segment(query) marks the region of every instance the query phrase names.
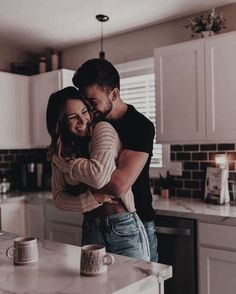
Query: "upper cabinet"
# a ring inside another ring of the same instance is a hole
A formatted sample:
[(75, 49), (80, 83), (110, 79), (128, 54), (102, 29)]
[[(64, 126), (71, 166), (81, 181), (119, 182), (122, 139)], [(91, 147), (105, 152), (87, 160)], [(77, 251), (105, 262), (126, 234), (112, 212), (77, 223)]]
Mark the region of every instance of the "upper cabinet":
[(30, 133), (29, 129), (30, 125), (29, 118), (29, 77), (4, 72), (0, 72), (0, 86), (1, 104), (0, 127), (0, 138), (1, 136), (0, 145), (0, 149), (26, 148), (30, 148)]
[(206, 75), (206, 99), (207, 121), (207, 138), (215, 140), (222, 140), (235, 141), (236, 137), (236, 33), (225, 34), (217, 37), (207, 39), (205, 43), (205, 53)]
[(57, 91), (67, 86), (72, 86), (72, 78), (75, 71), (65, 69), (49, 72), (31, 77), (31, 109), (30, 113), (31, 119), (31, 129), (32, 147), (45, 147), (49, 145), (50, 141), (50, 137), (47, 131), (46, 122), (46, 111), (49, 97), (52, 93)]
[(61, 69), (62, 70), (53, 71), (29, 77), (10, 73), (0, 72), (0, 86), (1, 104), (0, 127), (0, 149), (19, 149), (37, 147), (46, 147), (50, 142), (49, 134), (48, 134), (46, 126), (46, 110), (49, 97), (52, 93), (65, 87), (72, 85), (73, 70)]
[(235, 117), (236, 109), (235, 97), (236, 89), (236, 84), (234, 80), (234, 68), (236, 68), (236, 33), (229, 33), (214, 37), (206, 38), (155, 49), (154, 53), (155, 57), (156, 88), (157, 106), (157, 138), (158, 142), (167, 143), (179, 143), (215, 141), (234, 141), (236, 137), (236, 121)]

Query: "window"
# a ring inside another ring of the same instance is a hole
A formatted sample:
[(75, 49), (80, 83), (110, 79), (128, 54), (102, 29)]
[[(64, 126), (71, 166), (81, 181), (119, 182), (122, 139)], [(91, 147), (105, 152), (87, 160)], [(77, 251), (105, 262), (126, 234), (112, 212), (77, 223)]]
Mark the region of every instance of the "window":
[[(116, 66), (116, 67), (120, 74), (121, 78), (120, 82), (121, 94), (122, 99), (127, 103), (134, 105), (134, 107), (148, 118), (153, 122), (154, 126), (156, 125), (156, 117), (155, 94), (155, 77), (154, 72), (153, 59), (151, 58), (135, 62), (131, 62), (119, 65)], [(154, 140), (153, 151), (153, 155), (150, 167), (163, 167), (162, 158), (162, 144), (156, 144), (156, 136)]]

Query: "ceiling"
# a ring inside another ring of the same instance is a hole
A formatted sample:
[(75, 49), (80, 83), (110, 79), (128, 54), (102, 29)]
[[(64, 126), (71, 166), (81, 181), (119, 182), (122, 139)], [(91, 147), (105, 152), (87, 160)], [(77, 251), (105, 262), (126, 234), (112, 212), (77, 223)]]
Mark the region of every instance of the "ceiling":
[(105, 14), (109, 16), (110, 20), (103, 24), (104, 37), (115, 35), (158, 23), (203, 11), (236, 2), (236, 0), (0, 0), (0, 40), (5, 43), (15, 45), (24, 50), (32, 52), (38, 52), (46, 48), (53, 48), (58, 50), (80, 44), (100, 38), (101, 24), (96, 20), (95, 15), (100, 14)]

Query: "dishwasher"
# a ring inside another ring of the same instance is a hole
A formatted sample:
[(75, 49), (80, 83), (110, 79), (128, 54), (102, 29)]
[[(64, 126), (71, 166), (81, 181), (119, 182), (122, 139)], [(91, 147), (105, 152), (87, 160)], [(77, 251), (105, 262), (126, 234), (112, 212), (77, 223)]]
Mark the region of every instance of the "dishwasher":
[(179, 293), (184, 294), (198, 294), (197, 281), (197, 237), (196, 220), (170, 216), (158, 215), (157, 218), (157, 226), (156, 226), (158, 242), (158, 262), (171, 265), (173, 269), (173, 277), (165, 282), (165, 294), (175, 294)]

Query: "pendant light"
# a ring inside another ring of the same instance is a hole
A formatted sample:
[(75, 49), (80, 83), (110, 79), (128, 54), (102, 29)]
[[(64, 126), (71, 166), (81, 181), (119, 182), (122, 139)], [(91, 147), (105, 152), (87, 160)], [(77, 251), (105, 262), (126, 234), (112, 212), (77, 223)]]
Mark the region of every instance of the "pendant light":
[(105, 52), (103, 50), (103, 23), (108, 21), (109, 19), (109, 17), (105, 15), (101, 14), (97, 14), (99, 15), (96, 15), (96, 19), (101, 23), (101, 36), (100, 40), (101, 46), (101, 51), (99, 53), (99, 58), (101, 59), (105, 59)]

